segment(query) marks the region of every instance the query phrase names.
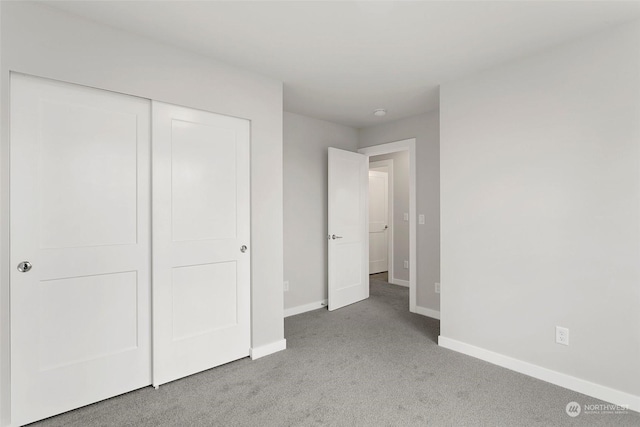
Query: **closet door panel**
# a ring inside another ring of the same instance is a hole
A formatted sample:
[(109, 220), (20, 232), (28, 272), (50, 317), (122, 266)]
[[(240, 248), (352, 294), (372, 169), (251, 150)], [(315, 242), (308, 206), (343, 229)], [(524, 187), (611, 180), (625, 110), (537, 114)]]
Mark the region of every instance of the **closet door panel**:
[(249, 121), (157, 102), (153, 102), (153, 219), (154, 337), (154, 385), (158, 385), (238, 359), (249, 355), (250, 339), (249, 309), (250, 305), (249, 194)]
[(11, 74), (11, 180), (10, 189), (11, 287), (11, 382), (12, 425), (22, 425), (151, 384), (150, 270), (150, 101), (100, 90), (17, 74)]

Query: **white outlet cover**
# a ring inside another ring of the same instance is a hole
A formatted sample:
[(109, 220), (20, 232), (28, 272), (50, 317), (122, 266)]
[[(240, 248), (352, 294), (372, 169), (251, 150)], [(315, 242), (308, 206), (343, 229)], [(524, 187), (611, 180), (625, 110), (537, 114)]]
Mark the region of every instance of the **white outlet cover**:
[(424, 223), (425, 225), (425, 216), (424, 214), (420, 214), (418, 218), (418, 223), (423, 225)]
[(556, 343), (569, 346), (569, 329), (564, 327), (556, 326)]
[(284, 281), (283, 286), (285, 292), (289, 291), (289, 281)]
[(408, 260), (404, 260), (404, 268), (407, 269), (409, 268), (409, 264)]
[(404, 221), (408, 221), (409, 219), (409, 214), (407, 213), (403, 213), (403, 219)]
[(437, 283), (436, 281), (435, 286), (435, 291), (436, 293), (440, 293), (440, 283)]

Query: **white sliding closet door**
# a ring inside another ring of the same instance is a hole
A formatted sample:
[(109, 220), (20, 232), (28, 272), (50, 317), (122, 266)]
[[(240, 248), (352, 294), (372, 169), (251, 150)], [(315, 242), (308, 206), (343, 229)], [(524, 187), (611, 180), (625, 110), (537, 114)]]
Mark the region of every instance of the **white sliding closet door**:
[(150, 102), (142, 99), (48, 80), (11, 74), (10, 191), (11, 287), (11, 425), (22, 425), (151, 384), (150, 300)]
[(249, 355), (250, 341), (250, 216), (249, 121), (153, 101), (153, 256), (154, 304), (153, 319), (154, 355), (153, 384), (158, 385), (220, 365)]

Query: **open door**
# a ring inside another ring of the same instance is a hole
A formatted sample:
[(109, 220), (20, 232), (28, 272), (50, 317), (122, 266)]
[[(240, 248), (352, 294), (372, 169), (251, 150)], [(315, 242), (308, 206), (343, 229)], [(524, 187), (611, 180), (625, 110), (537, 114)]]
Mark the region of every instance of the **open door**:
[(328, 148), (328, 307), (331, 311), (365, 299), (369, 297), (369, 276), (368, 207), (368, 157), (361, 154), (332, 148)]

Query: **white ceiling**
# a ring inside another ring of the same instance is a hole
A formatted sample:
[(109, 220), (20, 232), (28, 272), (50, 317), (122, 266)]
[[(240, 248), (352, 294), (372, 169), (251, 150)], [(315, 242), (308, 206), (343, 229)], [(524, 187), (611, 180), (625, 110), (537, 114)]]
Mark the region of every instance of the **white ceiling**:
[[(46, 4), (97, 21), (205, 55), (283, 81), (285, 110), (340, 123), (359, 128), (437, 109), (439, 84), (549, 47), (616, 24), (640, 18), (640, 2), (518, 1), (381, 2), (375, 1), (312, 2), (304, 1), (277, 2), (163, 1), (99, 1), (57, 2), (47, 1)], [(375, 108), (386, 108), (389, 114), (383, 118), (374, 117), (372, 113)]]

